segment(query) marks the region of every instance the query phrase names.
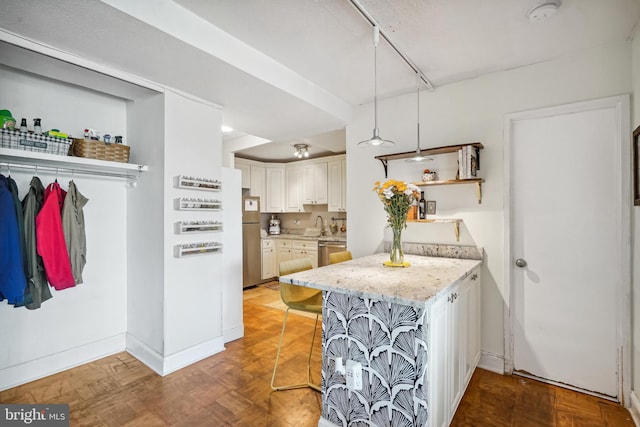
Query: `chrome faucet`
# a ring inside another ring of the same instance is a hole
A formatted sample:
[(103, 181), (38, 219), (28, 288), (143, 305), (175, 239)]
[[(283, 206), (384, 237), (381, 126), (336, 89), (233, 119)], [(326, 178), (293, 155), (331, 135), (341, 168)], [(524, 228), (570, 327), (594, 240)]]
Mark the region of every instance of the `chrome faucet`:
[(318, 218), (320, 221), (320, 231), (321, 235), (324, 235), (324, 221), (322, 217), (323, 216), (318, 215), (315, 222), (315, 228), (318, 228)]

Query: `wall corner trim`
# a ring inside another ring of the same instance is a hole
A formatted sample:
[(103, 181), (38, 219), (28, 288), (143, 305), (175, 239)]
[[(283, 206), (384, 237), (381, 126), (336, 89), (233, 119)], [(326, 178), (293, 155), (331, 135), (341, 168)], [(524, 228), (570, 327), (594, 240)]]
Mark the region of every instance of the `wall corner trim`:
[(491, 353), (486, 352), (482, 352), (479, 360), (478, 367), (504, 376), (505, 370), (505, 361), (503, 356), (498, 355)]

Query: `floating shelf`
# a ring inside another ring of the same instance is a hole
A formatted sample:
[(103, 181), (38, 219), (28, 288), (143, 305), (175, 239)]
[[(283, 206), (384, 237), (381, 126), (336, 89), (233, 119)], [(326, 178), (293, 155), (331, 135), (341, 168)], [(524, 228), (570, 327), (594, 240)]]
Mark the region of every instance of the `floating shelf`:
[(108, 161), (78, 157), (66, 156), (14, 149), (6, 148), (0, 148), (0, 163), (9, 167), (22, 167), (27, 166), (34, 169), (42, 167), (45, 170), (62, 170), (80, 173), (120, 177), (135, 178), (142, 172), (148, 171), (148, 166), (135, 164)]
[(453, 224), (454, 228), (454, 232), (456, 237), (456, 241), (459, 241), (460, 231), (460, 225), (464, 220), (460, 219), (436, 218), (432, 219), (407, 219), (407, 222), (416, 223), (449, 223)]
[(187, 176), (180, 175), (176, 177), (176, 187), (181, 188), (200, 190), (213, 191), (220, 191), (222, 188), (222, 184), (220, 181), (213, 179), (202, 178)]
[(222, 222), (216, 221), (180, 221), (176, 223), (176, 233), (181, 234), (201, 233), (222, 231), (223, 226)]
[(485, 182), (483, 178), (471, 178), (473, 179), (455, 180), (427, 181), (425, 182), (414, 182), (413, 184), (420, 187), (423, 186), (453, 185), (468, 184), (476, 184), (477, 189), (477, 193), (478, 203), (480, 204), (482, 200), (482, 183)]
[[(422, 149), (420, 152), (421, 155), (427, 155), (425, 156), (454, 153), (460, 150), (465, 146), (473, 146), (480, 149), (484, 148), (483, 144), (479, 142), (470, 143), (447, 146), (430, 148)], [(416, 151), (409, 151), (411, 152), (406, 152), (375, 156), (375, 158), (381, 161), (383, 165), (385, 173), (385, 178), (387, 178), (388, 172), (388, 160), (394, 160), (407, 159), (416, 155)]]
[(222, 202), (219, 200), (211, 199), (189, 198), (176, 198), (175, 201), (177, 210), (198, 210), (217, 211), (222, 209)]
[(191, 243), (181, 244), (175, 245), (175, 256), (179, 258), (192, 256), (199, 255), (205, 255), (217, 253), (222, 253), (222, 243), (216, 242), (202, 242), (200, 243)]

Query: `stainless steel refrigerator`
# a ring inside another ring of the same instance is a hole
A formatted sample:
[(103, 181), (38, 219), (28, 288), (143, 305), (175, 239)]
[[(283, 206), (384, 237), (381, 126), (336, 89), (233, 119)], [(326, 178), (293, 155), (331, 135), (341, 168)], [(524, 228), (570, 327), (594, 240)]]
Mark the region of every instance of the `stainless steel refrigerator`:
[(261, 283), (261, 242), (259, 197), (243, 197), (242, 204), (242, 228), (243, 250), (243, 288)]

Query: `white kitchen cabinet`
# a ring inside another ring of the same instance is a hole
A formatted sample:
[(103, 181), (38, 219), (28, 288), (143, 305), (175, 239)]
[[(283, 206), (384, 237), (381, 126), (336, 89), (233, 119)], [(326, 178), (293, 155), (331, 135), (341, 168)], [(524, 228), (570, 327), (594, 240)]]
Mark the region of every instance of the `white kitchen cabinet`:
[(454, 285), (433, 304), (430, 309), (431, 334), (430, 341), (431, 356), (430, 381), (431, 413), (435, 415), (431, 420), (430, 427), (448, 426), (452, 419), (479, 359), (480, 353), (480, 310), (479, 304), (480, 288), (479, 284), (480, 270), (478, 266), (466, 276), (461, 283)]
[(287, 261), (293, 259), (292, 241), (288, 239), (276, 239), (275, 244), (276, 242), (276, 259), (278, 275), (279, 275), (279, 266), (278, 268), (280, 262)]
[(303, 204), (328, 204), (327, 177), (327, 162), (322, 162), (318, 163), (314, 163), (303, 165)]
[(308, 258), (310, 259), (312, 264), (312, 268), (318, 268), (318, 241), (298, 240), (294, 240), (290, 243), (292, 243), (293, 259)]
[(250, 189), (251, 185), (251, 165), (241, 159), (238, 158), (234, 160), (234, 168), (241, 170), (241, 187), (244, 189)]
[(346, 158), (332, 160), (327, 163), (328, 167), (328, 175), (327, 179), (328, 183), (328, 211), (333, 212), (341, 212), (346, 211)]
[(285, 211), (285, 169), (284, 165), (277, 165), (273, 166), (269, 166), (265, 168), (266, 183), (265, 186), (265, 196), (264, 200), (265, 206), (262, 210), (263, 212), (276, 213)]
[(285, 173), (285, 199), (286, 203), (285, 212), (303, 212), (304, 210), (302, 199), (303, 168), (299, 166), (291, 166), (287, 165)]
[(266, 168), (262, 166), (252, 165), (250, 167), (250, 195), (256, 197), (260, 197), (260, 212), (267, 212), (265, 208), (266, 202), (265, 198), (266, 194)]
[(273, 239), (262, 239), (262, 245), (261, 278), (264, 280), (272, 278), (278, 276), (277, 266), (276, 261), (277, 261), (275, 244)]

